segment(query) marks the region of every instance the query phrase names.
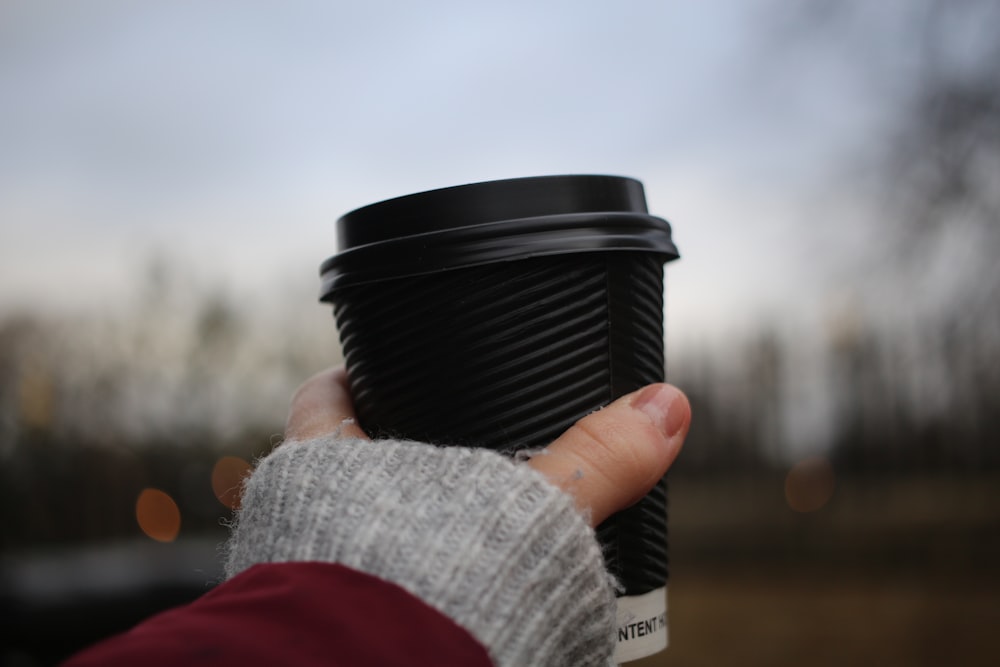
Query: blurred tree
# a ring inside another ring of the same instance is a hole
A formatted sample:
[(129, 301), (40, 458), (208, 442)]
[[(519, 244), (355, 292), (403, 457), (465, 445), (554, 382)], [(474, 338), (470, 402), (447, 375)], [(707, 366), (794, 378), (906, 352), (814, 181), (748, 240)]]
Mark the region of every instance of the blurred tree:
[(945, 361), (951, 412), (947, 433), (939, 433), (929, 424), (928, 438), (948, 441), (946, 446), (960, 465), (996, 465), (1000, 431), (995, 398), (1000, 392), (1000, 241), (1000, 43), (994, 32), (1000, 21), (1000, 4), (983, 0), (948, 2), (940, 0), (929, 4), (920, 36), (921, 66), (910, 104), (912, 111), (897, 139), (888, 164), (893, 182), (898, 184), (896, 204), (903, 278), (919, 290), (942, 294), (930, 318), (924, 321), (926, 354), (940, 354)]
[[(1000, 21), (1000, 4), (992, 0), (926, 0), (888, 5), (858, 1), (809, 3), (793, 23), (796, 29), (838, 46), (857, 77), (867, 78), (872, 94), (882, 97), (893, 121), (885, 140), (864, 148), (879, 166), (876, 179), (851, 176), (882, 213), (867, 231), (869, 244), (882, 248), (867, 266), (858, 266), (858, 292), (866, 298), (866, 324), (858, 338), (834, 340), (833, 356), (840, 376), (841, 448), (846, 458), (858, 465), (948, 466), (965, 468), (996, 465), (1000, 428), (994, 398), (1000, 391), (1000, 176), (1000, 43), (995, 34)], [(887, 457), (895, 442), (906, 441), (906, 450)]]

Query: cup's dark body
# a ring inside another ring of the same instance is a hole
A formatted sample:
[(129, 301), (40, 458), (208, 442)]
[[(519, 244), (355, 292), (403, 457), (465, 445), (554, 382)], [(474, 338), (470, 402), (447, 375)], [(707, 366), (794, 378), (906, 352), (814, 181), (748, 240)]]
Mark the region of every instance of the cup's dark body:
[[(412, 195), (359, 209), (340, 219), (341, 253), (323, 265), (323, 299), (332, 303), (360, 424), (371, 436), (403, 437), (436, 444), (484, 447), (506, 452), (544, 447), (583, 416), (644, 385), (664, 380), (663, 263), (677, 256), (666, 221), (647, 215), (641, 184), (631, 179), (602, 176), (558, 176), (483, 183)], [(598, 528), (610, 569), (625, 587), (625, 597), (641, 596), (665, 587), (667, 578), (666, 479), (636, 505), (610, 518)]]

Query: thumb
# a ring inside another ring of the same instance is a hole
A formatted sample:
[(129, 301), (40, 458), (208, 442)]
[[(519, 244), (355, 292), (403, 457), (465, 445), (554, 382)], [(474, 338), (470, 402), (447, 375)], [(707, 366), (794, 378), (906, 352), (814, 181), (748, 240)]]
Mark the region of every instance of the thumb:
[(657, 483), (676, 458), (689, 428), (691, 415), (689, 402), (682, 392), (668, 384), (654, 384), (622, 397), (608, 406), (583, 418), (544, 450), (532, 457), (528, 464), (543, 474), (552, 482), (574, 497), (580, 510), (589, 515), (591, 525), (596, 526), (612, 514), (637, 502)]

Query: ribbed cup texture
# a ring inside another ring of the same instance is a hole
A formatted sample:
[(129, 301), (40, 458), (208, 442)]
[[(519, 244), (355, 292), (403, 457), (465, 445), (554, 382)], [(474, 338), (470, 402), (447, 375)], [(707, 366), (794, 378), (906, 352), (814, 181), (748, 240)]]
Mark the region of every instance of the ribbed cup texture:
[[(370, 435), (411, 439), (438, 444), (476, 446), (508, 452), (545, 446), (586, 415), (622, 395), (664, 378), (662, 257), (641, 252), (607, 252), (519, 260), (346, 287), (334, 294), (334, 309), (360, 423)], [(610, 570), (625, 585), (627, 595), (640, 594), (664, 585), (667, 575), (666, 534), (666, 489), (665, 480), (639, 504), (610, 518), (598, 529)]]

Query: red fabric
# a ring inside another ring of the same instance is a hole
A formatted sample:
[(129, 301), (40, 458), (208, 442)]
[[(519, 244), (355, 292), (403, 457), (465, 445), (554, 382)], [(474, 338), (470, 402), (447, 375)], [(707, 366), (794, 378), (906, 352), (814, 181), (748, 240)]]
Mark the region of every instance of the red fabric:
[(210, 665), (217, 667), (265, 665), (383, 667), (438, 665), (492, 666), (486, 650), (465, 629), (398, 586), (336, 564), (308, 562), (258, 565), (223, 583), (193, 603), (152, 617), (128, 632), (98, 644), (68, 660), (65, 667)]

